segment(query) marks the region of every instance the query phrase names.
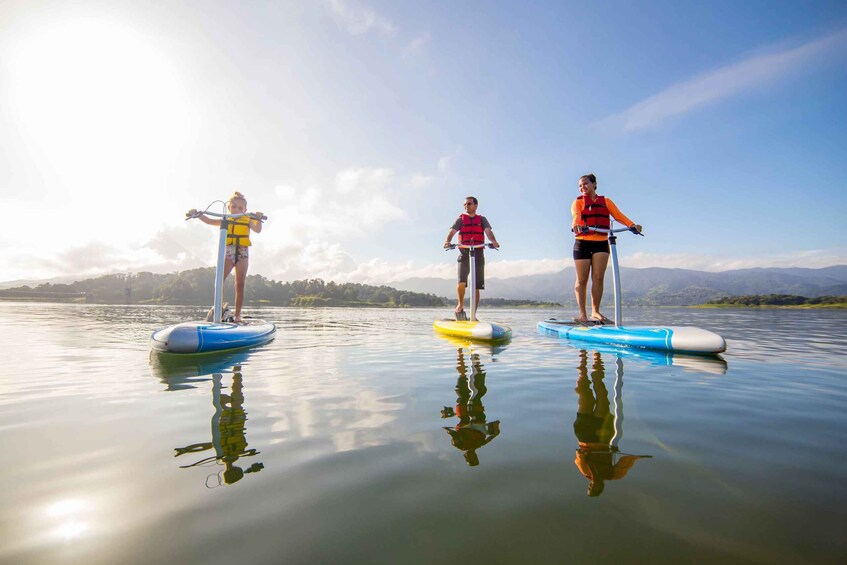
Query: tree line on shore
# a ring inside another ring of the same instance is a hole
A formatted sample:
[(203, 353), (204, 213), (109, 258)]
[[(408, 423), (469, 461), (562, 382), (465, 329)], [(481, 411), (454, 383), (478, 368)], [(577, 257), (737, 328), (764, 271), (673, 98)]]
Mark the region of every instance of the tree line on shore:
[(709, 301), (705, 305), (732, 306), (833, 306), (843, 304), (847, 304), (847, 296), (831, 296), (809, 297), (781, 294), (770, 294), (766, 295), (747, 295), (723, 297), (719, 299)]
[[(199, 268), (171, 274), (138, 273), (105, 275), (68, 284), (43, 283), (34, 287), (24, 286), (0, 291), (0, 299), (98, 303), (103, 304), (171, 304), (200, 305), (211, 303), (214, 290), (214, 268)], [(316, 278), (285, 282), (274, 281), (261, 275), (247, 275), (245, 303), (255, 305), (306, 307), (337, 306), (415, 307), (437, 307), (451, 305), (451, 300), (431, 294), (399, 290), (383, 285), (377, 286), (358, 283), (337, 283)], [(551, 303), (531, 301), (499, 299), (486, 299), (487, 306), (559, 306)], [(232, 297), (234, 292), (232, 277), (225, 284), (225, 297)]]
[[(105, 275), (68, 284), (43, 283), (34, 287), (26, 286), (0, 290), (0, 299), (108, 304), (164, 304), (203, 305), (211, 303), (214, 290), (214, 268), (208, 267), (167, 274), (142, 273)], [(450, 306), (455, 299), (438, 296), (434, 294), (400, 290), (384, 285), (327, 282), (319, 278), (284, 282), (275, 281), (260, 275), (248, 275), (246, 303), (252, 305), (307, 307), (342, 306), (401, 307), (437, 307)], [(716, 307), (780, 306), (835, 307), (847, 307), (847, 296), (830, 296), (810, 297), (782, 294), (725, 296), (717, 299), (702, 297), (699, 304)], [(554, 302), (492, 298), (485, 297), (483, 302), (486, 307), (540, 307), (559, 308), (561, 304)], [(662, 305), (661, 300), (657, 302), (626, 299), (629, 306), (649, 306)], [(232, 276), (225, 284), (225, 299), (231, 299), (234, 295)]]

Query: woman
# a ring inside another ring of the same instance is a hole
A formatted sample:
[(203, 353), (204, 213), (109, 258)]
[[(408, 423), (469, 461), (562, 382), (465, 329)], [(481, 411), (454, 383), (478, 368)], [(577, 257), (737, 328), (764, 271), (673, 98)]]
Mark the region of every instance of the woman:
[[(642, 226), (636, 224), (624, 215), (610, 199), (596, 194), (597, 181), (595, 174), (587, 174), (579, 178), (579, 187), (581, 194), (572, 205), (572, 230), (576, 235), (573, 252), (576, 274), (575, 293), (580, 315), (573, 320), (579, 322), (588, 322), (607, 323), (611, 321), (599, 311), (604, 289), (604, 279), (610, 252), (607, 233), (595, 231), (591, 228), (600, 228), (608, 230), (610, 226), (610, 217), (641, 234)], [(587, 284), (590, 276), (592, 282), (591, 301), (591, 314), (589, 318), (586, 309)]]

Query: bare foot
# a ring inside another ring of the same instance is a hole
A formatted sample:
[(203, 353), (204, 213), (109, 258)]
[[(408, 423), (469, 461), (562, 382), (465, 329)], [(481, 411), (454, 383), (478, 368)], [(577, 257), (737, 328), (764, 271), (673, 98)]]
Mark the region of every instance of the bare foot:
[(593, 321), (599, 322), (602, 323), (610, 323), (613, 321), (604, 315), (598, 312), (592, 314), (591, 319)]

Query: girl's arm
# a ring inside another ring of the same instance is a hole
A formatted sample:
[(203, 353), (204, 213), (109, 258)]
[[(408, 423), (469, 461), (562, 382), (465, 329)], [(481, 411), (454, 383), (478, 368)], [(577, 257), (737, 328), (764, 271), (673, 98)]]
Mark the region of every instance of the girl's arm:
[[(251, 219), (249, 226), (254, 232), (259, 233), (262, 231), (262, 221), (256, 220)], [(260, 217), (265, 215), (261, 212), (252, 213)]]
[[(204, 223), (215, 226), (220, 227), (221, 221), (217, 219), (208, 218), (201, 212), (199, 212), (199, 215), (195, 216), (199, 219)], [(198, 214), (197, 210), (193, 209), (189, 211), (189, 215), (193, 215)]]

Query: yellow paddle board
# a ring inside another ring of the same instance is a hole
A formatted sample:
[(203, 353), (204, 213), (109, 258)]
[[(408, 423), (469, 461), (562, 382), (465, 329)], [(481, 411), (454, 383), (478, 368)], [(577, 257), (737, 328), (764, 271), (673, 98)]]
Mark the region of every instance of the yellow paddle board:
[(482, 321), (459, 321), (447, 318), (435, 321), (433, 326), (436, 331), (442, 334), (480, 341), (504, 341), (511, 338), (512, 333), (509, 327)]

